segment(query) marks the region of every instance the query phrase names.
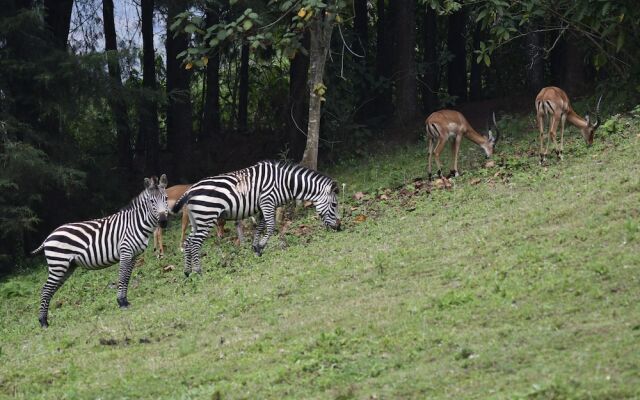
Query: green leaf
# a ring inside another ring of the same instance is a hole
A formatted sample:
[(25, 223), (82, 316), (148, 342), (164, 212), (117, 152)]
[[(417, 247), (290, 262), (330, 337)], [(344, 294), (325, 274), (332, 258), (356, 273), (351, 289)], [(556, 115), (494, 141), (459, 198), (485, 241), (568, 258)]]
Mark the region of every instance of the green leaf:
[(184, 29), (184, 31), (191, 34), (195, 32), (197, 30), (197, 26), (193, 24), (189, 23)]
[(253, 22), (252, 21), (247, 19), (247, 20), (244, 21), (242, 26), (245, 31), (246, 31), (250, 30), (253, 26)]

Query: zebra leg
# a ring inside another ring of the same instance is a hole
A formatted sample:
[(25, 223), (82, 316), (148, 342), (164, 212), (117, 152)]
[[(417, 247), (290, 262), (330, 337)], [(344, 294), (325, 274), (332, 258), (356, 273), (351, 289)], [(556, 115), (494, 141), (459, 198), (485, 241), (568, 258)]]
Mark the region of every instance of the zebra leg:
[(49, 326), (48, 321), (48, 311), (51, 299), (55, 293), (72, 273), (75, 269), (75, 265), (70, 262), (66, 262), (66, 263), (54, 265), (49, 264), (49, 272), (47, 280), (44, 285), (41, 292), (41, 301), (39, 311), (39, 321), (42, 328), (46, 328)]
[[(185, 250), (185, 275), (189, 276), (192, 267), (194, 272), (201, 273), (200, 252), (203, 243), (209, 235), (209, 234), (216, 222), (216, 218), (199, 224), (196, 230), (190, 234), (188, 242), (189, 242), (188, 246)], [(186, 257), (189, 257), (190, 265), (187, 273)]]
[(275, 229), (275, 207), (269, 203), (265, 205), (261, 205), (261, 207), (264, 219), (262, 221), (266, 227), (266, 232), (263, 234), (258, 243), (257, 248), (254, 245), (254, 250), (258, 256), (261, 256), (262, 252), (266, 245), (270, 237), (273, 233)]
[(184, 274), (188, 277), (192, 270), (192, 255), (191, 257), (192, 238), (195, 233), (193, 229), (187, 237), (184, 243), (183, 253), (184, 255)]
[(257, 225), (254, 233), (254, 237), (252, 243), (252, 248), (256, 254), (261, 255), (261, 250), (259, 247), (260, 239), (265, 228), (266, 223), (264, 218), (262, 218)]
[(134, 264), (135, 258), (129, 251), (123, 252), (121, 250), (121, 256), (119, 272), (118, 292), (117, 297), (117, 301), (121, 309), (122, 308), (127, 308), (130, 304), (127, 299), (127, 294), (128, 286)]

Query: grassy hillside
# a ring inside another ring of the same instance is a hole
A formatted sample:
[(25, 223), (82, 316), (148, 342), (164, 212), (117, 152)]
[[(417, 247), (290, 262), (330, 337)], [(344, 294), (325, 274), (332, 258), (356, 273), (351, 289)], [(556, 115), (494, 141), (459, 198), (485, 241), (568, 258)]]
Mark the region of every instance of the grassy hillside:
[(426, 175), (424, 144), (348, 162), (331, 171), (345, 185), (345, 232), (325, 232), (310, 212), (290, 227), (285, 248), (273, 237), (262, 258), (255, 257), (247, 245), (237, 249), (229, 238), (208, 240), (205, 245), (204, 275), (184, 279), (175, 228), (167, 232), (167, 257), (159, 261), (147, 250), (143, 264), (135, 270), (129, 293), (132, 308), (122, 311), (116, 307), (116, 267), (96, 272), (77, 271), (53, 298), (48, 331), (39, 328), (37, 320), (38, 294), (46, 276), (45, 267), (0, 281), (0, 396), (23, 398), (167, 398), (190, 399), (283, 398), (379, 399), (412, 398), (519, 398), (552, 399), (640, 397), (640, 115), (612, 117), (596, 135), (596, 144), (588, 150), (575, 128), (567, 134), (564, 162), (551, 161), (544, 169), (537, 165), (537, 139), (527, 119), (502, 119), (504, 140), (500, 145), (497, 168), (485, 169), (480, 149), (464, 144), (460, 176), (451, 190), (428, 190), (414, 179)]

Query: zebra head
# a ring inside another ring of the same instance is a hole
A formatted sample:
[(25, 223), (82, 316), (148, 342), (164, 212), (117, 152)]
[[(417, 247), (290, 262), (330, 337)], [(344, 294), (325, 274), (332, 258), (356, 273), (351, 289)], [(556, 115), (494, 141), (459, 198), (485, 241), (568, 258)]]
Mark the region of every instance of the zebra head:
[(157, 221), (159, 226), (164, 229), (167, 225), (168, 205), (168, 200), (166, 191), (167, 183), (167, 178), (165, 174), (163, 174), (158, 183), (157, 178), (145, 178), (144, 182), (147, 204), (148, 208)]
[(338, 205), (337, 196), (339, 192), (338, 186), (335, 182), (330, 180), (325, 185), (321, 186), (319, 195), (313, 200), (316, 210), (323, 221), (324, 225), (337, 231), (340, 231), (340, 220), (338, 216)]

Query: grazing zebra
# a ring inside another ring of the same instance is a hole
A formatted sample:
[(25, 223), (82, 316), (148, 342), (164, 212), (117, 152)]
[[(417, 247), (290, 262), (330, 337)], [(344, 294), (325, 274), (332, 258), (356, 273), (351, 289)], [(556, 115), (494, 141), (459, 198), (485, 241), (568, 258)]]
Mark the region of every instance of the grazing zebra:
[(284, 162), (266, 160), (242, 170), (204, 179), (193, 185), (174, 205), (172, 211), (177, 213), (185, 204), (192, 226), (192, 230), (185, 242), (185, 275), (189, 275), (192, 269), (197, 272), (201, 272), (199, 252), (203, 242), (218, 219), (223, 217), (227, 220), (241, 220), (261, 211), (263, 217), (257, 226), (253, 241), (253, 250), (260, 256), (275, 228), (275, 211), (277, 207), (292, 199), (312, 201), (325, 225), (336, 230), (340, 228), (337, 199), (338, 187), (332, 179), (308, 168)]
[(42, 327), (48, 327), (48, 309), (52, 297), (78, 265), (91, 269), (101, 269), (120, 261), (117, 301), (121, 308), (128, 308), (127, 289), (136, 256), (143, 252), (148, 245), (149, 237), (157, 225), (166, 227), (168, 210), (166, 189), (167, 181), (166, 175), (162, 175), (158, 184), (157, 178), (144, 178), (144, 190), (125, 207), (115, 214), (99, 219), (62, 225), (52, 232), (32, 254), (35, 254), (43, 250), (48, 264), (48, 278), (42, 289), (39, 313), (39, 320)]

